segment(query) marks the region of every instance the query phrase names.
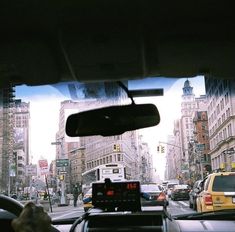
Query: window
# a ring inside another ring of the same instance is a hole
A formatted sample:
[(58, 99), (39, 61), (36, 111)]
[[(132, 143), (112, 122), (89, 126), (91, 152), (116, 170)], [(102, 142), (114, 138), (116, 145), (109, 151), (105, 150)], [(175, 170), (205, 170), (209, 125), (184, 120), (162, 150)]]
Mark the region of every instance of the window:
[(220, 108), (218, 103), (217, 108), (217, 114), (221, 113), (220, 112)]
[(227, 137), (227, 129), (225, 127), (223, 130), (223, 136), (225, 140)]
[(205, 180), (204, 185), (204, 190), (208, 190), (208, 188), (211, 177), (209, 177)]
[(228, 126), (228, 136), (232, 136), (232, 128), (230, 123)]
[(225, 120), (225, 112), (222, 116), (222, 122), (226, 121)]
[(227, 118), (230, 117), (230, 109), (229, 107), (226, 111), (226, 116)]
[(228, 104), (229, 100), (228, 95), (228, 91), (225, 95), (225, 104)]
[(24, 174), (23, 171), (18, 171), (18, 175), (23, 175)]
[(219, 139), (222, 140), (223, 140), (223, 136), (221, 131), (219, 134)]
[(215, 176), (212, 188), (212, 191), (223, 192), (234, 192), (235, 180), (234, 175), (223, 175), (219, 176)]

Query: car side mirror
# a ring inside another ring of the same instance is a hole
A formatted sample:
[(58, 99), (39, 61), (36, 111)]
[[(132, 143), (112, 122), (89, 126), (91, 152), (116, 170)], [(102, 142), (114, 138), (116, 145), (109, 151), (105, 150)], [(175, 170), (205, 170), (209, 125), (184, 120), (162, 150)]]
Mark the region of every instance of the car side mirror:
[(201, 192), (201, 188), (197, 187), (198, 188), (195, 188), (194, 192), (197, 193)]

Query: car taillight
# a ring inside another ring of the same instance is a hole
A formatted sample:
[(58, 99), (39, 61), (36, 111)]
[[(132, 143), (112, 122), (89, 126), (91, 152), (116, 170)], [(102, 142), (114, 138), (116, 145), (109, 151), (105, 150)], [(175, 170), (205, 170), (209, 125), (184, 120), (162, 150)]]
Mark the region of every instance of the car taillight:
[(212, 197), (211, 194), (206, 194), (204, 197), (205, 206), (206, 205), (212, 205), (213, 203)]
[(157, 198), (157, 201), (162, 201), (166, 200), (166, 196), (162, 191)]

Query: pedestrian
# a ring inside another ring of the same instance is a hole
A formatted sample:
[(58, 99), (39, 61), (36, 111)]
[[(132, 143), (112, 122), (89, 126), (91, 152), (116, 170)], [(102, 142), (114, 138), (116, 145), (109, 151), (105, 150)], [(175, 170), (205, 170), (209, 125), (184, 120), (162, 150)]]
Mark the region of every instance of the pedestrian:
[(76, 185), (73, 190), (73, 194), (74, 206), (75, 208), (77, 205), (78, 195), (79, 193), (77, 185)]

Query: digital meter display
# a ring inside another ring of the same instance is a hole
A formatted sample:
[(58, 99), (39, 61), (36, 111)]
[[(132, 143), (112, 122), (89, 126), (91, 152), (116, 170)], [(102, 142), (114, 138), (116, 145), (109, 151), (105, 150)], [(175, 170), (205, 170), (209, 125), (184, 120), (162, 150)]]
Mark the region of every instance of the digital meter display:
[(132, 210), (138, 211), (141, 207), (140, 206), (140, 183), (137, 181), (127, 181), (125, 182), (115, 182), (97, 183), (93, 183), (92, 186), (92, 204), (95, 208), (99, 208), (110, 211), (117, 210), (125, 211)]

